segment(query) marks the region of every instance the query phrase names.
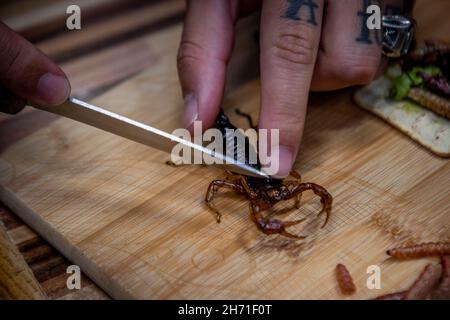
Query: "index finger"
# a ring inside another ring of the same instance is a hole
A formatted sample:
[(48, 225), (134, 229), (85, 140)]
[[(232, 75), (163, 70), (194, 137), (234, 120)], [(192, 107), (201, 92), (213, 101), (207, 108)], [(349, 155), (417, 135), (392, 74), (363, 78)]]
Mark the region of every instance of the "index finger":
[(279, 148), (279, 168), (276, 177), (283, 177), (289, 174), (297, 153), (303, 130), (309, 91), (313, 73), (320, 39), (323, 9), (323, 0), (264, 0), (262, 9), (260, 41), (261, 45), (261, 110), (259, 122), (259, 128), (269, 129), (279, 129), (280, 139)]

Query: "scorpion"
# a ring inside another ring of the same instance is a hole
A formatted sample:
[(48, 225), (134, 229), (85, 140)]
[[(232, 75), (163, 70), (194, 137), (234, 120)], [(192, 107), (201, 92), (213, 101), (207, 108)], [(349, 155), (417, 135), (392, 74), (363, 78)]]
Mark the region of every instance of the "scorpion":
[[(290, 176), (294, 179), (278, 179), (270, 177), (266, 177), (262, 178), (242, 175), (227, 171), (227, 178), (224, 180), (213, 180), (208, 187), (205, 198), (206, 205), (215, 213), (217, 222), (220, 223), (221, 219), (221, 214), (217, 207), (213, 204), (213, 199), (221, 188), (225, 188), (247, 197), (250, 201), (250, 215), (252, 220), (260, 231), (268, 235), (279, 234), (286, 237), (294, 239), (303, 239), (307, 236), (298, 235), (291, 233), (287, 229), (304, 221), (305, 218), (292, 221), (282, 221), (263, 214), (264, 212), (269, 210), (278, 202), (291, 199), (295, 199), (295, 208), (300, 208), (301, 195), (304, 191), (311, 190), (321, 199), (322, 208), (318, 216), (325, 212), (326, 216), (325, 221), (321, 227), (322, 228), (327, 224), (332, 206), (332, 197), (325, 188), (317, 184), (308, 182), (303, 183), (300, 174), (295, 171), (291, 171)], [(224, 145), (230, 142), (226, 140), (226, 129), (231, 129), (236, 130), (236, 128), (222, 110), (221, 110), (215, 122), (216, 128), (220, 130), (224, 138)], [(248, 152), (245, 152), (245, 163), (259, 170), (261, 169), (261, 164), (258, 159), (256, 164), (249, 163)], [(253, 123), (250, 116), (236, 109), (236, 113), (246, 118), (252, 128), (256, 130), (257, 128)], [(249, 139), (245, 137), (246, 150), (250, 148)], [(236, 143), (234, 146), (234, 155), (236, 159)]]

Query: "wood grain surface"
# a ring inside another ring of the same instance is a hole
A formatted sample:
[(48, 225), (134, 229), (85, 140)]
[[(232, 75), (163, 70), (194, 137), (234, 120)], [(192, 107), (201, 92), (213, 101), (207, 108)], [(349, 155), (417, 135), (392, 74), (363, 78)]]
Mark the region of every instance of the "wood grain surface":
[(66, 20), (68, 16), (66, 12), (67, 7), (71, 5), (77, 5), (81, 8), (83, 27), (85, 27), (87, 22), (98, 21), (107, 16), (113, 16), (129, 8), (154, 3), (159, 0), (129, 0), (125, 1), (121, 0), (38, 0), (22, 0), (20, 1), (6, 1), (9, 3), (1, 3), (0, 20), (18, 32), (29, 40), (34, 42), (51, 34), (55, 34), (59, 32), (66, 32)]
[[(115, 298), (342, 298), (334, 278), (334, 268), (337, 263), (346, 264), (359, 291), (349, 298), (371, 298), (384, 293), (405, 289), (430, 259), (396, 262), (386, 256), (384, 251), (393, 245), (431, 241), (450, 241), (449, 212), (450, 162), (432, 155), (384, 123), (355, 106), (351, 99), (352, 89), (338, 92), (312, 95), (301, 152), (295, 165), (306, 181), (313, 181), (324, 186), (334, 195), (335, 203), (329, 224), (323, 230), (314, 216), (320, 204), (309, 194), (304, 195), (302, 208), (286, 218), (307, 216), (307, 224), (297, 231), (309, 235), (305, 241), (293, 241), (277, 236), (266, 236), (258, 232), (249, 218), (248, 204), (244, 198), (227, 193), (217, 198), (217, 204), (223, 211), (223, 221), (218, 225), (202, 201), (209, 181), (224, 175), (216, 168), (188, 166), (175, 168), (164, 165), (168, 155), (63, 118), (3, 150), (0, 157), (0, 199)], [(114, 111), (169, 131), (180, 126), (181, 101), (174, 61), (181, 28), (177, 26), (155, 35), (149, 45), (161, 58), (156, 65), (93, 101)], [(244, 126), (244, 122), (232, 114), (236, 106), (257, 116), (260, 86), (257, 79), (244, 79), (239, 74), (253, 74), (247, 70), (257, 58), (251, 28), (241, 35), (224, 104), (225, 110), (237, 125)], [(370, 290), (366, 287), (367, 267), (378, 264), (382, 272), (382, 289)], [(435, 12), (420, 3), (417, 19), (430, 20)], [(426, 29), (431, 35), (449, 22), (443, 17), (440, 23)]]
[[(0, 2), (0, 18), (14, 29), (34, 43), (62, 67), (70, 79), (73, 95), (85, 99), (96, 96), (125, 79), (157, 63), (159, 58), (147, 44), (154, 33), (182, 21), (185, 1), (112, 0), (74, 1), (69, 4), (78, 4), (82, 10), (82, 31), (69, 31), (60, 29), (64, 24), (66, 2), (51, 0), (39, 2), (24, 0), (19, 2), (9, 3)], [(70, 291), (66, 285), (67, 276), (66, 269), (71, 263), (47, 242), (38, 235), (13, 213), (0, 203), (0, 221), (4, 223), (9, 237), (14, 240), (13, 244), (22, 255), (49, 299), (106, 299), (107, 295), (82, 273), (83, 290)], [(30, 109), (15, 116), (0, 114), (0, 150), (29, 135), (57, 119), (56, 116)], [(146, 13), (146, 19), (133, 20), (139, 10)], [(3, 284), (10, 283), (8, 278), (13, 275), (3, 274), (0, 280)], [(122, 29), (116, 27), (125, 24), (126, 28)], [(3, 288), (7, 291), (14, 288)], [(113, 26), (111, 30), (106, 26)]]
[(27, 299), (46, 299), (46, 295), (39, 284), (19, 251), (15, 246), (12, 240), (8, 235), (3, 223), (0, 222), (0, 300), (7, 299), (14, 299), (18, 300)]
[(108, 299), (110, 298), (83, 273), (81, 276), (82, 289), (67, 289), (67, 280), (70, 275), (66, 272), (68, 267), (72, 264), (46, 241), (25, 224), (9, 210), (0, 205), (0, 220), (2, 236), (0, 243), (0, 252), (11, 259), (1, 259), (0, 264), (4, 266), (0, 275), (0, 299), (90, 299)]

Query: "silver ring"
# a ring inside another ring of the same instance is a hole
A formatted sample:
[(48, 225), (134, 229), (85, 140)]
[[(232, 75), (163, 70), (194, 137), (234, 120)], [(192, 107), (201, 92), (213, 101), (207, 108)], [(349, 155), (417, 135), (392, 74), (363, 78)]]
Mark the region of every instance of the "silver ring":
[(391, 16), (383, 16), (382, 21), (383, 30), (382, 31), (382, 49), (385, 56), (393, 58), (397, 58), (407, 54), (411, 44), (414, 36), (415, 22), (404, 16), (398, 15), (393, 15)]

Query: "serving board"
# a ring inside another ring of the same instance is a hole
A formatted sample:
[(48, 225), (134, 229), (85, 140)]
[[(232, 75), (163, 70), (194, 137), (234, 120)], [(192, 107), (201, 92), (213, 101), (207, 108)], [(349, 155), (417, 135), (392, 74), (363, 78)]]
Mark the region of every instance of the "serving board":
[[(378, 119), (355, 106), (351, 99), (352, 90), (312, 95), (300, 154), (294, 166), (306, 181), (312, 181), (325, 186), (334, 197), (334, 206), (329, 224), (320, 230), (322, 220), (315, 217), (320, 205), (311, 194), (304, 194), (301, 208), (286, 215), (287, 220), (306, 216), (307, 222), (295, 231), (309, 236), (303, 242), (261, 234), (250, 220), (246, 198), (226, 192), (215, 200), (223, 214), (222, 223), (218, 224), (203, 202), (207, 186), (213, 179), (224, 178), (224, 173), (217, 168), (197, 166), (170, 167), (165, 164), (169, 155), (66, 119), (61, 119), (3, 150), (0, 157), (0, 199), (86, 273), (111, 296), (117, 298), (182, 299), (186, 298), (283, 299), (346, 298), (338, 292), (333, 270), (337, 263), (345, 263), (353, 276), (359, 291), (350, 298), (364, 299), (407, 288), (426, 263), (434, 259), (398, 262), (388, 258), (384, 251), (391, 246), (426, 241), (450, 241), (450, 162), (431, 154)], [(92, 101), (111, 110), (168, 131), (180, 127), (182, 105), (174, 61), (181, 27), (177, 26), (154, 36), (149, 44), (163, 57), (156, 66), (142, 73)], [(232, 66), (224, 107), (236, 125), (245, 127), (245, 120), (235, 117), (233, 109), (237, 107), (257, 117), (260, 87), (257, 79), (242, 78), (242, 74), (250, 75), (251, 61), (256, 61), (251, 29), (237, 45), (246, 46), (246, 50), (239, 49)], [(381, 271), (381, 289), (367, 289), (367, 267), (378, 265)]]

